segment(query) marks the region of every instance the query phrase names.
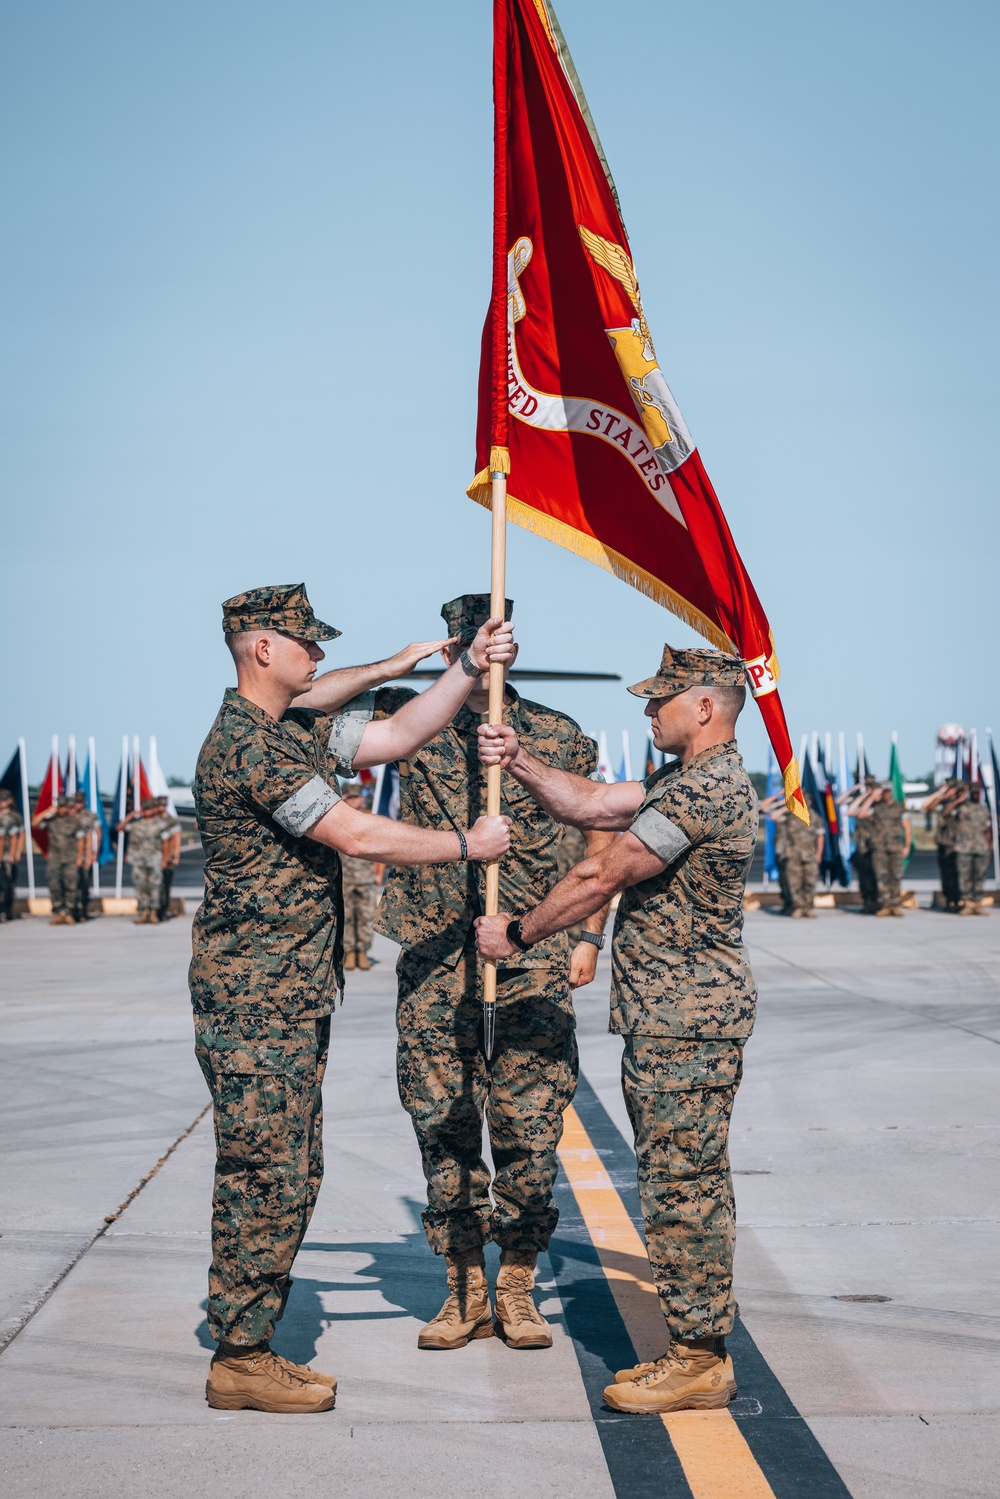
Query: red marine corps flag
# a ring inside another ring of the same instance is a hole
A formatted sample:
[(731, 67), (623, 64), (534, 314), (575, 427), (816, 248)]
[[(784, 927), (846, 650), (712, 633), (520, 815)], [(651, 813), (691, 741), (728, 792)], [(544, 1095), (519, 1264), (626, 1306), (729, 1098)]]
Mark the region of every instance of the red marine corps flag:
[(548, 0), (494, 0), (495, 194), (493, 285), (480, 373), (477, 473), (468, 494), (487, 508), (498, 495), (513, 521), (593, 561), (667, 607), (722, 650), (742, 657), (783, 776), (789, 808), (807, 818), (777, 685), (778, 669), (771, 632), (700, 456), (657, 361), (613, 182), (565, 41)]

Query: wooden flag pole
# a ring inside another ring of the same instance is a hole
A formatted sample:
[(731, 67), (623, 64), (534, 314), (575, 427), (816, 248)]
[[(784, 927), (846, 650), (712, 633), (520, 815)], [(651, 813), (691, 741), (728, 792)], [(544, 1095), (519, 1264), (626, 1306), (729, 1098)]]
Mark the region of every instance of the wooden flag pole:
[[(491, 542), (491, 617), (503, 620), (505, 616), (506, 594), (505, 565), (506, 535), (506, 473), (494, 470), (491, 474), (492, 537)], [(483, 983), (483, 1013), (484, 1053), (487, 1060), (491, 1059), (494, 1044), (497, 983), (496, 960), (487, 959), (484, 964)], [(488, 719), (491, 724), (501, 724), (504, 700), (504, 669), (502, 663), (491, 662), (489, 670), (489, 698)], [(485, 906), (487, 915), (496, 915), (499, 910), (499, 860), (492, 860), (486, 864)], [(501, 767), (497, 765), (487, 767), (487, 816), (500, 816), (501, 798)]]

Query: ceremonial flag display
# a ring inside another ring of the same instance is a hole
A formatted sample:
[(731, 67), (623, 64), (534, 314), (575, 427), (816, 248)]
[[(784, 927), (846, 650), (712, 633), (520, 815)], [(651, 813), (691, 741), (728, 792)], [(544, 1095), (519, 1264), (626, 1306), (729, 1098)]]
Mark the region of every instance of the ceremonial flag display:
[(789, 809), (805, 818), (798, 773), (777, 689), (778, 667), (770, 629), (704, 466), (658, 363), (613, 182), (565, 41), (548, 0), (494, 0), (495, 190), (493, 284), (480, 370), (477, 472), (468, 494), (489, 508), (493, 475), (506, 475), (507, 511), (515, 522), (593, 561), (676, 613), (716, 647), (743, 659), (782, 773)]
[[(40, 787), (35, 809), (35, 816), (51, 807), (63, 792), (63, 784), (60, 773), (58, 746), (54, 742), (52, 754)], [(43, 855), (47, 856), (49, 841), (47, 830), (42, 826), (30, 832), (35, 845)], [(31, 819), (25, 818), (26, 829)]]

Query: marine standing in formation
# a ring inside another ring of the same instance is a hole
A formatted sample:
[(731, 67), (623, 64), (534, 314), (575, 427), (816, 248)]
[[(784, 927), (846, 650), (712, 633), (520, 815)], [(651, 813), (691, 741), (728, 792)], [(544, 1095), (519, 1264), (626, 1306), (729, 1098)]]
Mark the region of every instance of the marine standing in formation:
[(18, 865), (24, 849), (25, 836), (23, 820), (15, 805), (13, 794), (6, 788), (0, 788), (0, 921), (12, 921), (15, 915), (16, 881)]
[(981, 785), (975, 783), (965, 786), (965, 795), (953, 812), (953, 845), (959, 914), (966, 916), (986, 914), (983, 904), (983, 885), (992, 852), (992, 826), (990, 812), (983, 799)]
[(965, 783), (953, 778), (949, 778), (924, 801), (922, 810), (926, 813), (933, 811), (935, 815), (935, 843), (942, 897), (946, 911), (957, 912), (960, 908), (961, 902), (957, 874), (955, 847), (956, 814), (959, 803), (965, 799)]
[[(502, 1250), (495, 1300), (497, 1325), (511, 1348), (551, 1347), (551, 1331), (532, 1301), (536, 1255), (546, 1249), (559, 1216), (552, 1197), (563, 1112), (575, 1093), (578, 1067), (571, 985), (589, 982), (594, 975), (608, 904), (588, 915), (571, 971), (567, 938), (560, 932), (500, 965), (496, 1046), (491, 1061), (484, 1058), (480, 1038), (482, 973), (475, 946), (474, 919), (486, 909), (482, 869), (445, 865), (391, 871), (378, 909), (377, 929), (398, 943), (397, 1074), (400, 1098), (413, 1123), (428, 1187), (428, 1205), (422, 1216), (429, 1245), (446, 1262), (448, 1294), (440, 1311), (418, 1336), (421, 1349), (451, 1350), (493, 1333), (493, 1323), (483, 1246), (492, 1239)], [(445, 661), (469, 671), (471, 692), (451, 722), (416, 755), (399, 764), (400, 809), (404, 820), (433, 830), (459, 828), (485, 810), (485, 781), (478, 762), (477, 730), (488, 707), (488, 690), (467, 652), (489, 613), (489, 595), (467, 593), (443, 605), (441, 613), (453, 641), (444, 649)], [(559, 827), (512, 777), (504, 776), (501, 806), (516, 830), (512, 851), (500, 868), (501, 901), (519, 907), (538, 903), (558, 880)], [(598, 748), (568, 716), (520, 696), (507, 684), (503, 717), (524, 747), (545, 763), (586, 778), (597, 774)], [(380, 690), (373, 703), (375, 719), (397, 712), (417, 696), (410, 688)], [(484, 1115), (495, 1167), (493, 1183), (482, 1152)], [(591, 853), (611, 842), (610, 832), (585, 834)]]
[(912, 841), (911, 823), (904, 804), (896, 800), (891, 782), (884, 782), (862, 804), (857, 814), (856, 829), (867, 820), (871, 822), (866, 835), (870, 841), (876, 897), (876, 908), (874, 914), (878, 917), (903, 917), (901, 883), (904, 864), (909, 855)]
[(32, 828), (45, 830), (48, 840), (48, 849), (46, 857), (46, 873), (51, 905), (50, 925), (75, 925), (73, 913), (77, 898), (78, 867), (81, 854), (77, 837), (77, 824), (74, 807), (69, 796), (60, 795), (55, 803), (33, 817)]
[(634, 1132), (640, 1192), (650, 1266), (671, 1341), (666, 1353), (654, 1362), (621, 1371), (604, 1393), (605, 1403), (620, 1411), (651, 1412), (726, 1406), (737, 1386), (724, 1340), (734, 1324), (733, 1269), (735, 1214), (727, 1146), (732, 1105), (742, 1072), (742, 1051), (753, 1025), (757, 992), (742, 941), (743, 897), (757, 835), (757, 799), (736, 747), (735, 722), (746, 698), (743, 664), (714, 651), (673, 651), (667, 646), (657, 675), (629, 689), (646, 700), (656, 747), (680, 757), (644, 782), (598, 785), (525, 753), (512, 726), (485, 726), (480, 732), (482, 760), (501, 764), (553, 817), (581, 826), (623, 831), (602, 853), (579, 863), (539, 905), (477, 920), (480, 952), (497, 959), (516, 957), (621, 894), (613, 936), (612, 1029), (624, 1035), (623, 1090)]
[(858, 882), (862, 903), (863, 913), (874, 915), (878, 908), (878, 889), (874, 873), (872, 832), (873, 824), (870, 818), (859, 818), (859, 812), (870, 804), (873, 794), (880, 788), (875, 776), (865, 775), (863, 786), (849, 791), (837, 799), (848, 817), (855, 819), (854, 838), (854, 850), (851, 857), (851, 863)]
[(137, 898), (136, 924), (158, 924), (162, 891), (163, 843), (166, 821), (157, 796), (142, 797), (140, 810), (129, 813), (116, 827), (116, 831), (127, 830), (129, 837), (127, 854)]
[(335, 1401), (335, 1379), (291, 1363), (270, 1351), (270, 1338), (290, 1292), (292, 1264), (308, 1225), (322, 1177), (322, 1084), (329, 1042), (331, 1008), (344, 983), (340, 853), (401, 866), (499, 858), (510, 844), (506, 818), (479, 818), (473, 826), (434, 832), (351, 810), (341, 797), (336, 776), (353, 777), (356, 767), (408, 759), (449, 722), (490, 660), (510, 662), (513, 637), (501, 621), (488, 621), (442, 679), (383, 722), (370, 722), (370, 711), (352, 703), (334, 714), (323, 709), (343, 701), (344, 684), (370, 681), (372, 668), (347, 669), (312, 682), (324, 654), (317, 642), (340, 633), (316, 619), (302, 585), (254, 589), (223, 604), (223, 630), (237, 670), (237, 688), (229, 689), (199, 756), (193, 794), (205, 852), (205, 896), (194, 921), (190, 987), (195, 1021), (196, 1053), (212, 1097), (217, 1150), (207, 1324), (218, 1345), (205, 1389), (210, 1406), (295, 1413), (328, 1410)]
[(783, 899), (783, 914), (793, 918), (815, 918), (814, 904), (819, 864), (822, 858), (825, 839), (825, 823), (807, 795), (805, 799), (809, 815), (809, 823), (788, 812), (782, 792), (760, 803), (760, 811), (769, 815), (775, 825), (774, 853), (779, 875), (779, 883)]
[(161, 886), (160, 901), (157, 914), (161, 923), (170, 919), (172, 914), (170, 909), (172, 884), (173, 878), (180, 861), (182, 828), (179, 819), (169, 810), (169, 797), (161, 795), (157, 799), (159, 812), (163, 825), (161, 834), (162, 846)]
[[(370, 860), (352, 857), (342, 853), (341, 858), (344, 905), (344, 970), (356, 969), (367, 971), (371, 966), (369, 955), (374, 935), (378, 883), (376, 867)], [(363, 788), (360, 783), (350, 783), (343, 787), (342, 793), (345, 804), (353, 811), (364, 814), (370, 810)]]
[(78, 845), (76, 873), (76, 886), (73, 916), (78, 923), (89, 920), (89, 904), (91, 888), (91, 872), (99, 851), (101, 825), (98, 816), (86, 805), (86, 793), (79, 789), (72, 796)]

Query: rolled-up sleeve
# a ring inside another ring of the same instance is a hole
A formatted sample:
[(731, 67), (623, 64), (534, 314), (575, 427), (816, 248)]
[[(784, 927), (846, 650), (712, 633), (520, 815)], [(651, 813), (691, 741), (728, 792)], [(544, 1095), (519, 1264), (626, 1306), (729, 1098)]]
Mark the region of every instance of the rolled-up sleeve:
[(289, 833), (296, 837), (300, 837), (319, 821), (342, 798), (321, 777), (315, 775), (297, 790), (273, 811), (274, 820)]
[(631, 825), (631, 831), (646, 847), (666, 864), (672, 863), (693, 845), (685, 831), (650, 804), (641, 810)]
[(336, 773), (345, 778), (351, 778), (355, 775), (353, 762), (359, 748), (366, 726), (373, 719), (376, 703), (376, 691), (370, 690), (360, 695), (346, 704), (340, 712), (333, 716), (328, 746), (329, 754), (335, 765)]

